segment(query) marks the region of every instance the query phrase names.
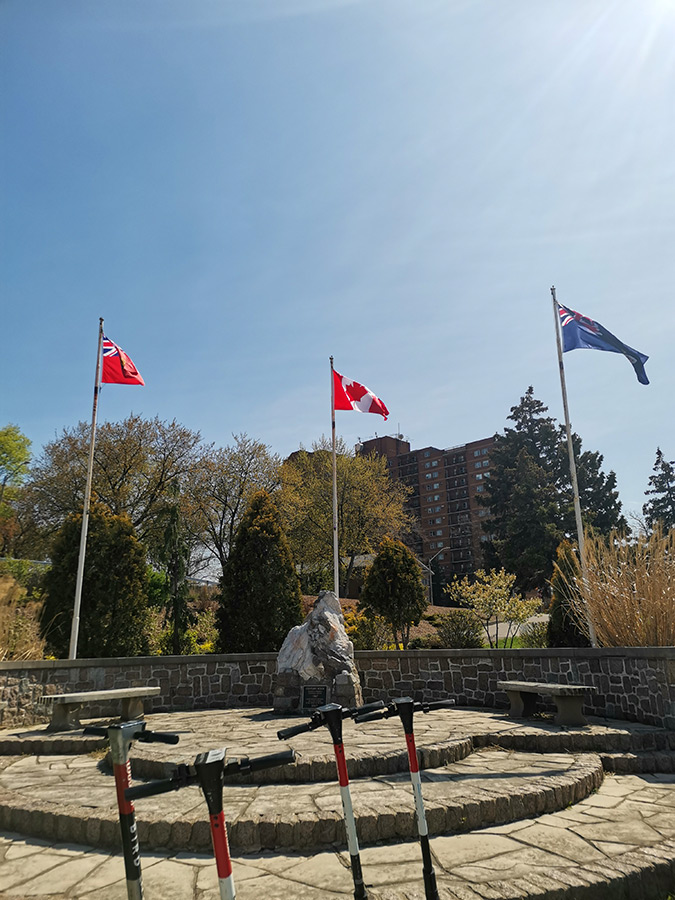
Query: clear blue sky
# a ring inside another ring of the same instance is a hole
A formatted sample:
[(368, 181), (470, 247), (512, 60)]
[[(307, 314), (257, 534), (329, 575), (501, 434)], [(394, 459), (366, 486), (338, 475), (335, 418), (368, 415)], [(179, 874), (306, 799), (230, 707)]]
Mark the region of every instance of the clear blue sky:
[(619, 355), (581, 350), (565, 355), (573, 427), (617, 474), (621, 498), (629, 510), (641, 508), (657, 445), (675, 459), (672, 292), (675, 284), (675, 0), (123, 0), (3, 0), (0, 4), (0, 285), (1, 293), (0, 424), (17, 423), (38, 450), (53, 436), (91, 415), (98, 318), (104, 316), (106, 333), (129, 353), (147, 381), (145, 388), (108, 386), (101, 396), (100, 419), (120, 420), (130, 412), (180, 421), (221, 446), (243, 430), (284, 455), (330, 431), (329, 355), (340, 372), (366, 384), (388, 404), (392, 418), (338, 412), (338, 429), (348, 442), (400, 429), (415, 446), (450, 446), (497, 432), (529, 384), (560, 420), (562, 411), (549, 287), (556, 284), (559, 301), (600, 321), (624, 341), (649, 355), (647, 388), (638, 383), (629, 363)]

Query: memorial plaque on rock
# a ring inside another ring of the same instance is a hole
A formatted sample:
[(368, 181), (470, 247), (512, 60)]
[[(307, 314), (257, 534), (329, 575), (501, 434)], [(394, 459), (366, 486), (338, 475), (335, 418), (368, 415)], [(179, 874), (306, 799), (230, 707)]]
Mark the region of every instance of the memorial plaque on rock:
[(313, 710), (325, 705), (329, 702), (328, 691), (328, 685), (303, 685), (301, 689), (301, 708), (304, 710)]

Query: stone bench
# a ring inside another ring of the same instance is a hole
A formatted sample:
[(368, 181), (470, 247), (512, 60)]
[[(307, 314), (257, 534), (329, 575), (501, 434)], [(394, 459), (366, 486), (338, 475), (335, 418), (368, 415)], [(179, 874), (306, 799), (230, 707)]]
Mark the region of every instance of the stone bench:
[(498, 681), (497, 689), (505, 691), (509, 697), (510, 705), (509, 716), (514, 717), (524, 717), (533, 715), (536, 710), (537, 695), (551, 696), (556, 704), (557, 713), (554, 719), (555, 724), (569, 726), (583, 726), (588, 724), (582, 710), (584, 696), (597, 690), (592, 686), (582, 685), (509, 681)]
[(77, 692), (65, 694), (44, 695), (42, 699), (44, 703), (53, 703), (53, 707), (51, 719), (47, 727), (47, 732), (57, 732), (82, 728), (79, 719), (78, 711), (83, 705), (111, 700), (122, 700), (121, 715), (121, 721), (127, 721), (143, 717), (144, 712), (143, 703), (144, 698), (153, 697), (160, 695), (160, 687), (152, 687), (148, 686), (105, 690)]

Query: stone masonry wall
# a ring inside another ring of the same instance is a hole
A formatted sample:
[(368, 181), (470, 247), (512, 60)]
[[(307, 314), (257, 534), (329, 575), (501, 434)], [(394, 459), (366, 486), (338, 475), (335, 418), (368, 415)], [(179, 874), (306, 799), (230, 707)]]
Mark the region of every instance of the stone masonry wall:
[[(497, 680), (520, 680), (585, 684), (596, 687), (585, 708), (588, 714), (640, 722), (675, 729), (675, 648), (615, 648), (595, 650), (584, 649), (532, 650), (358, 651), (355, 655), (365, 702), (405, 695), (428, 700), (454, 697), (458, 705), (504, 708), (508, 705), (506, 695), (496, 690)], [(146, 711), (245, 706), (272, 707), (276, 665), (276, 653), (201, 656), (0, 663), (0, 729), (46, 721), (48, 694), (148, 685), (161, 687), (160, 696), (146, 702)], [(86, 714), (93, 717), (111, 715), (111, 705), (87, 707)]]

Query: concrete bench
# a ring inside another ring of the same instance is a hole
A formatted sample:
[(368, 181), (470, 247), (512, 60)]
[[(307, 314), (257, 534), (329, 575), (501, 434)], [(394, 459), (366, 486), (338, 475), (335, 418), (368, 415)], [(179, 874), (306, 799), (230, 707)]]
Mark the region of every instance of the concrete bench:
[(153, 697), (160, 695), (160, 687), (134, 687), (105, 690), (77, 692), (65, 694), (44, 695), (42, 699), (46, 703), (53, 703), (52, 718), (47, 728), (47, 732), (56, 732), (77, 729), (82, 727), (79, 721), (78, 711), (83, 705), (110, 700), (122, 700), (121, 721), (127, 721), (143, 717), (144, 712), (143, 703), (144, 698)]
[(555, 724), (569, 726), (582, 726), (588, 724), (582, 710), (584, 696), (597, 690), (592, 686), (548, 683), (542, 683), (511, 681), (498, 681), (497, 689), (505, 691), (509, 697), (510, 705), (509, 716), (514, 717), (524, 717), (533, 715), (536, 710), (537, 695), (552, 696), (557, 708), (557, 713), (554, 719)]

